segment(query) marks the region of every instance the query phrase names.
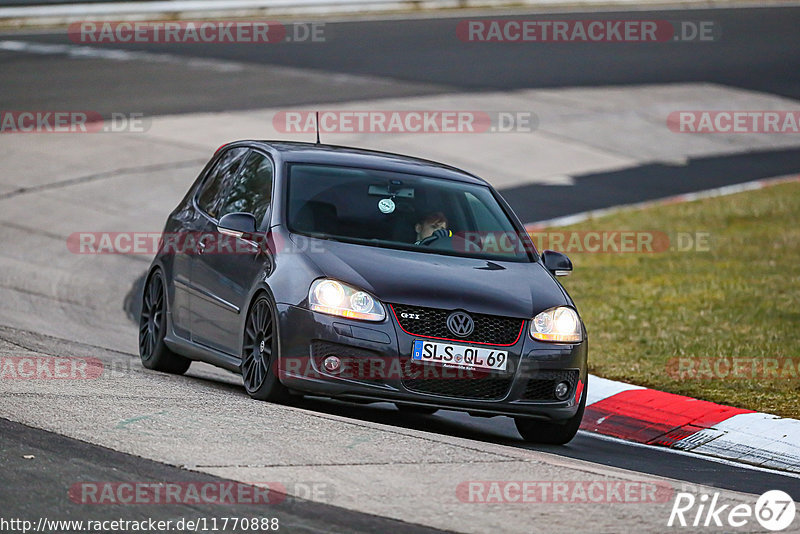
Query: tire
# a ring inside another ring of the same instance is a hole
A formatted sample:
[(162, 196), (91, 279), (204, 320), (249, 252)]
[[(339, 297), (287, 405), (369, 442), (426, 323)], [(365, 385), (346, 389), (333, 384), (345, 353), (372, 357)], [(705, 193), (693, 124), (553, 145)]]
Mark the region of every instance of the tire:
[(431, 407), (410, 405), (401, 404), (395, 403), (398, 410), (404, 413), (412, 414), (427, 415), (431, 415), (437, 412), (438, 408)]
[(165, 344), (164, 339), (166, 332), (166, 315), (167, 309), (164, 280), (161, 272), (157, 270), (150, 277), (144, 289), (143, 295), (139, 326), (139, 352), (143, 366), (153, 370), (175, 374), (184, 374), (191, 365), (191, 360), (172, 352)]
[(571, 418), (562, 422), (557, 422), (541, 421), (520, 417), (515, 417), (515, 424), (518, 431), (524, 440), (528, 442), (544, 444), (562, 445), (567, 443), (573, 439), (579, 428), (585, 409), (587, 393), (585, 387), (584, 389), (581, 402), (577, 413)]
[(257, 400), (273, 402), (286, 402), (290, 397), (288, 390), (280, 382), (278, 376), (278, 335), (275, 318), (276, 314), (275, 309), (267, 295), (263, 294), (255, 299), (251, 306), (246, 319), (242, 350), (242, 361), (240, 369), (245, 389), (250, 397)]

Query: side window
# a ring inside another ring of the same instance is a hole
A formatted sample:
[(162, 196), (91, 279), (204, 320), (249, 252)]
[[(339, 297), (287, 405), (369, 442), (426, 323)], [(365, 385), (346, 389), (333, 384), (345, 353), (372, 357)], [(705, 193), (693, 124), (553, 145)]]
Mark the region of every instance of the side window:
[(235, 179), (219, 211), (219, 217), (235, 212), (244, 212), (253, 214), (260, 225), (271, 202), (271, 197), (273, 178), (273, 166), (271, 161), (266, 155), (253, 151), (247, 159), (240, 174)]
[(226, 186), (237, 172), (248, 149), (242, 147), (227, 150), (217, 161), (213, 168), (209, 171), (208, 175), (197, 198), (197, 203), (200, 208), (213, 218), (217, 218), (221, 196), (225, 192)]

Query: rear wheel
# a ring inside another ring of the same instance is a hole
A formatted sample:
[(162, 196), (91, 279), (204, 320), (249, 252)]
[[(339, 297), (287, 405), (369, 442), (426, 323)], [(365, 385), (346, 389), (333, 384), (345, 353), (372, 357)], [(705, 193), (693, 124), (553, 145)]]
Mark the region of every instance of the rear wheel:
[(160, 271), (155, 271), (150, 278), (144, 290), (139, 328), (139, 351), (141, 360), (144, 367), (154, 370), (176, 374), (183, 374), (191, 364), (190, 360), (171, 351), (164, 343), (164, 337), (166, 333), (166, 299), (164, 282)]
[(531, 419), (519, 417), (515, 418), (515, 424), (519, 433), (525, 441), (544, 444), (564, 445), (573, 439), (579, 428), (585, 410), (586, 398), (586, 389), (584, 389), (580, 405), (577, 413), (571, 418), (563, 422), (559, 422), (539, 421)]
[(427, 415), (431, 415), (437, 412), (438, 408), (424, 406), (420, 406), (400, 404), (395, 404), (398, 410), (405, 413)]
[(266, 295), (261, 295), (255, 300), (250, 309), (246, 322), (242, 352), (242, 360), (241, 369), (244, 385), (247, 392), (254, 399), (273, 402), (284, 401), (289, 398), (288, 390), (279, 382), (277, 369), (278, 341), (275, 323), (276, 319), (273, 306)]

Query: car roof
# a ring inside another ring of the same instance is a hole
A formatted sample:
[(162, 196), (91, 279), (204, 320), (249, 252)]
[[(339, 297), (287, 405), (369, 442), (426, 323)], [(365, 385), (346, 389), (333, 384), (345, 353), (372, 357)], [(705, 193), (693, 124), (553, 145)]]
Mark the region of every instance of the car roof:
[(265, 140), (239, 141), (229, 145), (240, 144), (247, 144), (255, 147), (260, 145), (265, 148), (274, 150), (284, 162), (296, 162), (354, 166), (359, 167), (372, 168), (417, 174), (482, 185), (489, 185), (486, 181), (470, 173), (452, 166), (429, 160), (393, 153), (334, 145), (299, 142)]

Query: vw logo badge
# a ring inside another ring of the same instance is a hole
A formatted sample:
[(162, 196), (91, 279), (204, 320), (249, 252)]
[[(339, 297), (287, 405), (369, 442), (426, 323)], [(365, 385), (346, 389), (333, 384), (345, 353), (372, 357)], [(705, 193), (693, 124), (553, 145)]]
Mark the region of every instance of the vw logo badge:
[(474, 321), (469, 315), (461, 311), (457, 311), (449, 315), (447, 322), (448, 329), (455, 335), (461, 337), (469, 336), (474, 331)]

